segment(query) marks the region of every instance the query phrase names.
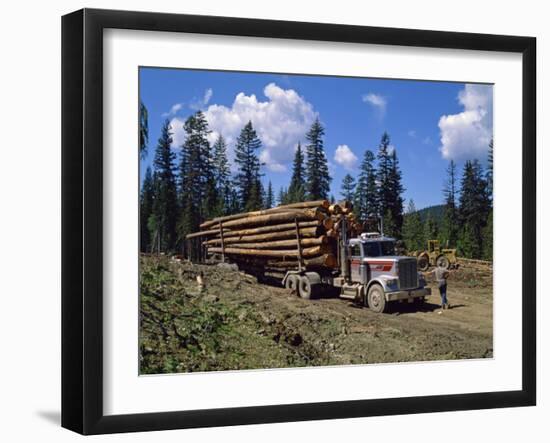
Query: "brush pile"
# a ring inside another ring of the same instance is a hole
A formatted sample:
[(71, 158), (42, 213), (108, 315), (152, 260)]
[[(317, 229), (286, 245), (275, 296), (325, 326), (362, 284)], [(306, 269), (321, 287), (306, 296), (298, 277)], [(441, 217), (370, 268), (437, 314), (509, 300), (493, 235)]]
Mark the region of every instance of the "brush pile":
[(342, 234), (345, 225), (348, 238), (362, 232), (362, 226), (356, 219), (352, 211), (352, 205), (348, 200), (332, 205), (326, 200), (319, 201), (303, 202), (279, 206), (269, 209), (220, 217), (206, 221), (200, 225), (201, 231), (187, 235), (187, 240), (200, 238), (202, 246), (206, 249), (207, 257), (220, 256), (223, 261), (227, 258), (239, 264), (254, 266), (282, 271), (286, 269), (295, 268), (300, 264), (306, 268), (327, 267), (337, 267), (338, 239)]

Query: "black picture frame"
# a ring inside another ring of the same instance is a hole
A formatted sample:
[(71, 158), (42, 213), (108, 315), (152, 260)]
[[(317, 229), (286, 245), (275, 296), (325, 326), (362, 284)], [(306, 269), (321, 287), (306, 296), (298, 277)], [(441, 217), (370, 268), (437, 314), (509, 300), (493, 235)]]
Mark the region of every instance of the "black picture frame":
[[(525, 37), (293, 22), (236, 18), (85, 9), (63, 16), (62, 21), (62, 426), (82, 434), (94, 434), (296, 421), (526, 406), (536, 405), (536, 38)], [(324, 41), (521, 53), (523, 69), (522, 136), (523, 253), (522, 312), (522, 390), (493, 392), (299, 404), (286, 404), (216, 409), (106, 416), (103, 412), (102, 274), (103, 260), (103, 165), (103, 87), (103, 30), (108, 28)]]

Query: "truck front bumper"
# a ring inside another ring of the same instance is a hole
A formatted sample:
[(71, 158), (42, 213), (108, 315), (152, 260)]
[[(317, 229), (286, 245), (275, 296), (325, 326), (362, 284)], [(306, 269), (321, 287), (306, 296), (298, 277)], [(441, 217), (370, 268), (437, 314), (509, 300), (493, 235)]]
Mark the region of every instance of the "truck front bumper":
[(386, 292), (385, 295), (386, 301), (411, 300), (411, 301), (415, 298), (423, 297), (427, 297), (431, 295), (431, 289), (426, 287), (424, 288), (419, 288), (410, 290), (406, 290), (390, 292)]

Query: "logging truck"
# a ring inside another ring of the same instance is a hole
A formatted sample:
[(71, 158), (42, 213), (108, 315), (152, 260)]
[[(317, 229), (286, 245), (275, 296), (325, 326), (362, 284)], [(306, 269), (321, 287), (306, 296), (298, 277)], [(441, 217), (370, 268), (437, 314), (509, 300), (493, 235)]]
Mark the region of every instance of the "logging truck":
[(418, 271), (416, 258), (396, 255), (394, 239), (377, 232), (363, 232), (365, 226), (356, 220), (349, 201), (331, 205), (324, 200), (285, 205), (270, 209), (222, 217), (207, 221), (200, 225), (201, 231), (187, 235), (187, 241), (199, 241), (199, 250), (205, 251), (210, 260), (233, 261), (241, 269), (261, 279), (265, 277), (275, 278), (284, 286), (306, 299), (314, 298), (328, 288), (337, 288), (340, 297), (358, 302), (378, 313), (387, 312), (390, 303), (399, 302), (422, 304), (431, 293), (422, 275)]

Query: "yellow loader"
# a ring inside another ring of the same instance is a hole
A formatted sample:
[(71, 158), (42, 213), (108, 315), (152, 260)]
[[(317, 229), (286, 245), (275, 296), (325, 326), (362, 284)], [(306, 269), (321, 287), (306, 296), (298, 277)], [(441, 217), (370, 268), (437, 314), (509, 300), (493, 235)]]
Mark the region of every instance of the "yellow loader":
[(446, 269), (450, 269), (457, 266), (456, 249), (450, 249), (448, 248), (442, 249), (438, 240), (428, 240), (428, 246), (427, 250), (421, 251), (413, 251), (408, 254), (417, 258), (418, 265), (418, 269), (422, 271), (428, 270), (430, 266), (435, 266), (442, 267)]

